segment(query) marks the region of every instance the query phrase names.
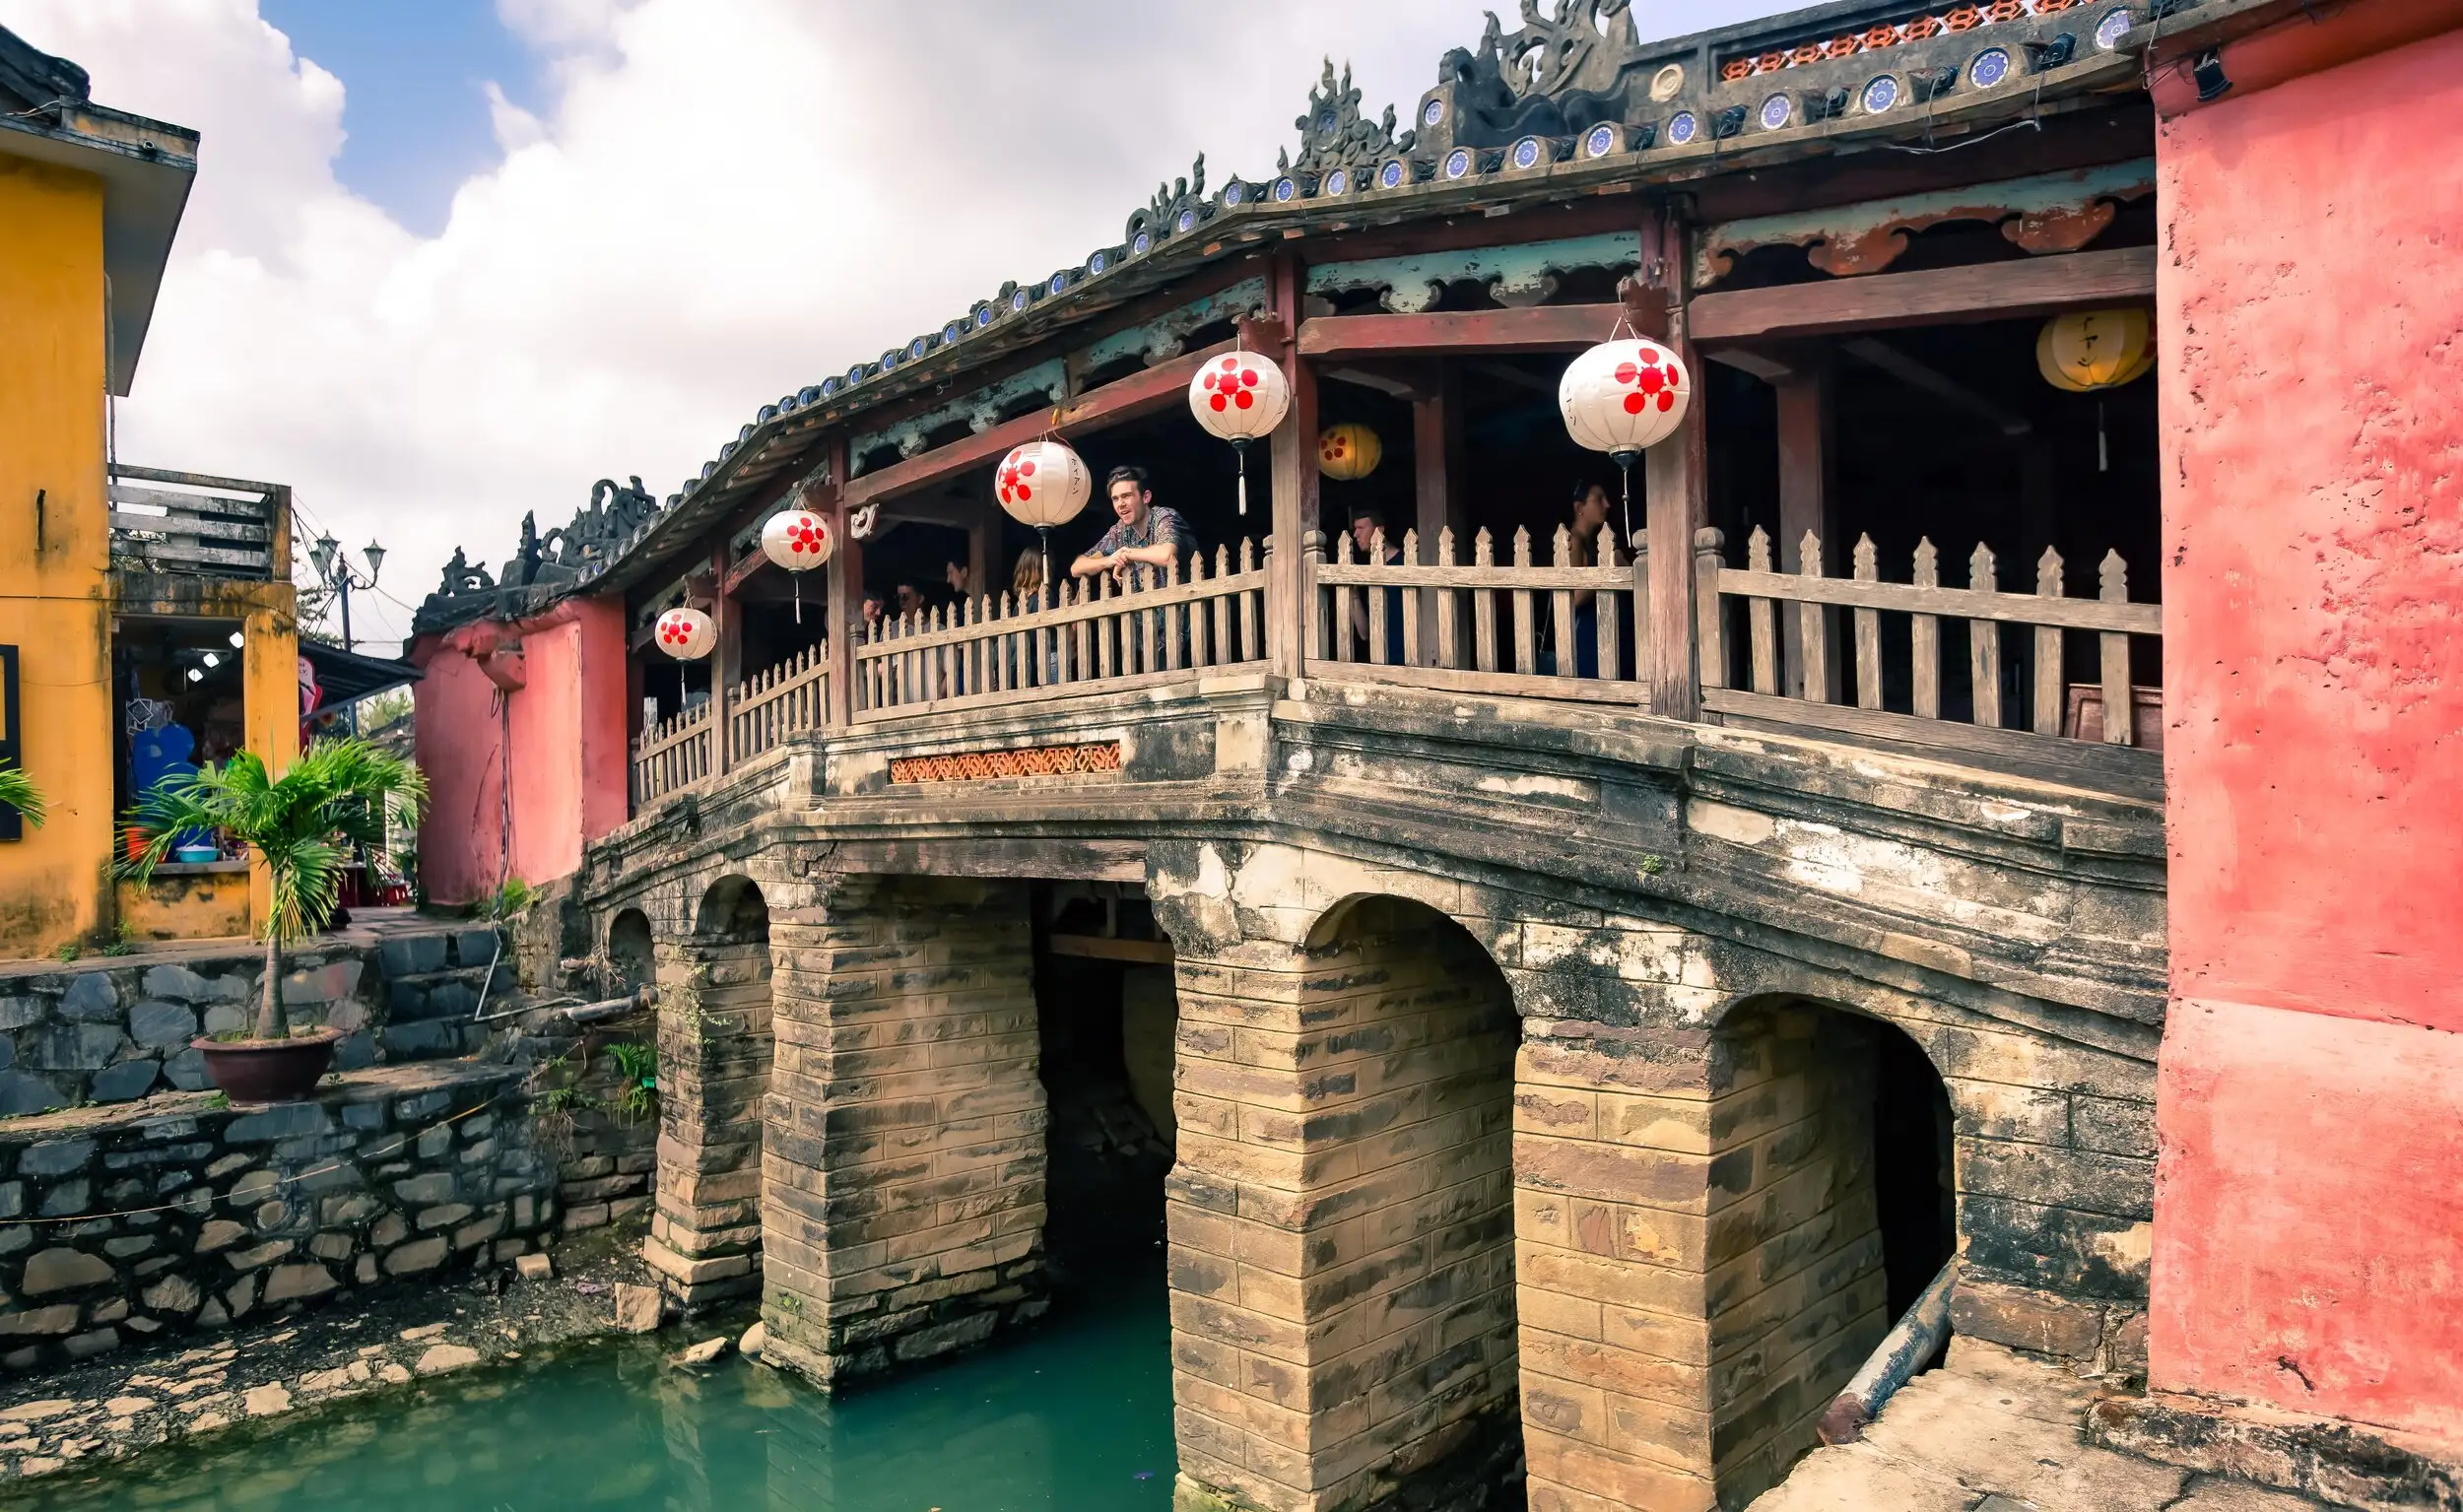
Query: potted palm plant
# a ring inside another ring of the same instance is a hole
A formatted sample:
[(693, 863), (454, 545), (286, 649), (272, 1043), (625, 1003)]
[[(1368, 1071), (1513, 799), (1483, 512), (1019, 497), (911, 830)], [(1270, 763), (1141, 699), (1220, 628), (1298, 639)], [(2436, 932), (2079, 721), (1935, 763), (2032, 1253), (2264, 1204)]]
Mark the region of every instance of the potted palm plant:
[(413, 823), (426, 800), (426, 783), (415, 765), (355, 738), (316, 742), (277, 779), (255, 753), (240, 751), (225, 763), (167, 779), (146, 794), (130, 811), (129, 822), (149, 836), (141, 852), (121, 870), (139, 883), (149, 879), (183, 832), (218, 831), (248, 847), (267, 869), (273, 901), (266, 923), (264, 980), (255, 1024), (247, 1037), (197, 1039), (210, 1079), (235, 1102), (293, 1101), (308, 1094), (331, 1061), (340, 1032), (329, 1028), (292, 1035), (280, 995), (284, 945), (322, 928), (335, 906), (352, 845), (382, 845), (387, 803)]

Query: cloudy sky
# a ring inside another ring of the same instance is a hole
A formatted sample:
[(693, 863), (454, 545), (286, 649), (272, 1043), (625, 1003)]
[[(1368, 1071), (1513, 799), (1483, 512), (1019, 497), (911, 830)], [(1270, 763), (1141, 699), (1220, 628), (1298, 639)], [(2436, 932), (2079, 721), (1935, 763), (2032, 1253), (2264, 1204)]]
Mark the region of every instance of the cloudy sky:
[[(562, 524), (599, 476), (638, 473), (663, 497), (765, 403), (939, 324), (1010, 279), (1034, 280), (1118, 237), (1125, 215), (1204, 150), (1212, 179), (1269, 171), (1327, 54), (1353, 63), (1369, 111), (1417, 100), (1443, 50), (1480, 35), (1478, 0), (0, 0), (0, 25), (91, 71), (96, 100), (201, 130), (201, 170), (118, 435), (125, 461), (291, 483), (306, 517), (355, 549), (374, 537), (389, 549), (379, 594), (355, 600), (355, 631), (386, 649), (457, 542), (493, 565), (507, 555), (522, 511)], [(1790, 8), (1777, 0), (1634, 0), (1644, 33), (1669, 35)]]

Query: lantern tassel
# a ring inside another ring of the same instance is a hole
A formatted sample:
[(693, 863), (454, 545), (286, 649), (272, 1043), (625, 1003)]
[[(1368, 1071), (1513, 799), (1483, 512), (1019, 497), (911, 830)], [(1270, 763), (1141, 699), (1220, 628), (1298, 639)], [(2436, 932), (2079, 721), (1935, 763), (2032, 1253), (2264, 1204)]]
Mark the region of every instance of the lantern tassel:
[(2097, 404), (2098, 447), (2098, 472), (2109, 472), (2108, 442), (2105, 427), (2105, 406), (2100, 399)]
[(800, 575), (792, 575), (791, 580), (794, 590), (794, 622), (799, 627), (801, 624), (800, 589)]
[(1047, 590), (1052, 586), (1052, 578), (1048, 539), (1049, 525), (1037, 525), (1040, 547), (1041, 572), (1042, 583)]
[(1245, 478), (1245, 458), (1249, 443), (1244, 439), (1233, 442), (1238, 463), (1237, 496), (1237, 513), (1241, 516), (1245, 517), (1247, 497)]
[(1614, 453), (1614, 457), (1620, 467), (1623, 496), (1624, 533), (1629, 549), (1634, 537), (1631, 518), (1631, 468), (1635, 452), (1622, 450)]

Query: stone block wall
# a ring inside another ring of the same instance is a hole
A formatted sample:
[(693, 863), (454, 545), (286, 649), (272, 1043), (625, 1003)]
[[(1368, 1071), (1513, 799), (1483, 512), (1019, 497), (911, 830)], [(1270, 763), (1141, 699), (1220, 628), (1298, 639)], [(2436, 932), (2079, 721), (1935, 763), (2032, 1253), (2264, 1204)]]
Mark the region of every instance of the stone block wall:
[[(201, 1055), (189, 1047), (195, 1037), (247, 1028), (253, 1023), (263, 979), (263, 950), (241, 946), (220, 950), (190, 948), (72, 963), (0, 963), (0, 1117), (91, 1103), (128, 1102), (160, 1090), (198, 1090), (208, 1085)], [(339, 1070), (468, 1054), (484, 1039), (485, 1026), (470, 1024), (497, 937), (489, 926), (442, 926), (380, 938), (364, 931), (321, 937), (286, 953), (282, 995), (292, 1024), (342, 1029), (335, 1062)]]
[(1516, 1453), (1510, 1128), (1514, 1013), (1502, 976), (1468, 935), (1421, 906), (1374, 898), (1346, 913), (1332, 938), (1305, 952), (1256, 941), (1211, 960), (1181, 955), (1177, 1089), (1180, 1163), (1169, 1184), (1175, 1403), (1184, 1477), (1276, 1510), (1369, 1505), (1400, 1492), (1416, 1507), (1478, 1506)]
[(0, 1122), (0, 1365), (19, 1372), (89, 1357), (138, 1337), (218, 1329), (241, 1319), (374, 1287), (509, 1262), (555, 1229), (554, 1170), (533, 1146), (515, 1070), (468, 1063), (439, 1063), (359, 1071), (307, 1101), (255, 1109), (219, 1106), (206, 1094), (166, 1093), (138, 1106), (100, 1106)]
[(1696, 1512), (1713, 1505), (1712, 1332), (1707, 1310), (1713, 1170), (1724, 1131), (1714, 1132), (1714, 1107), (1726, 1086), (1707, 1030), (1532, 1023), (1517, 1062), (1513, 1158), (1517, 1219), (1516, 1269), (1525, 1444), (1531, 1512), (1599, 1512), (1610, 1507), (1654, 1507)]
[(686, 1311), (760, 1290), (762, 1124), (773, 1057), (770, 947), (765, 922), (713, 938), (698, 936), (662, 949), (658, 965), (660, 1095), (656, 1203), (644, 1255)]
[(1046, 1097), (1038, 1074), (1028, 895), (1025, 884), (909, 878), (845, 880), (826, 900), (790, 907), (773, 897), (769, 915), (775, 1051), (762, 1159), (765, 1319), (770, 1353), (826, 1385), (965, 1347), (1042, 1311)]
[(1817, 1445), (1816, 1420), (1889, 1330), (1888, 1280), (1877, 1201), (1875, 1132), (1878, 1085), (1874, 1035), (1885, 1030), (1832, 1010), (1791, 1005), (1741, 1010), (1722, 1024), (1716, 1060), (1725, 1080), (1708, 1106), (1712, 1149), (1706, 1243), (1705, 1310), (1710, 1324), (1711, 1468), (1723, 1506), (1741, 1506), (1779, 1480), (1800, 1454)]

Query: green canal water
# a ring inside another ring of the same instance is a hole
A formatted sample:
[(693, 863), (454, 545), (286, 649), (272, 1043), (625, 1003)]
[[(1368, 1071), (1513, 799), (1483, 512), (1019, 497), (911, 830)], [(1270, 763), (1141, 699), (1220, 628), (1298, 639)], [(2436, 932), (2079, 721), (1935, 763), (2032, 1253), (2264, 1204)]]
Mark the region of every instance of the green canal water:
[(661, 1347), (644, 1341), (599, 1342), (299, 1417), (250, 1436), (160, 1450), (125, 1465), (8, 1498), (12, 1512), (164, 1509), (167, 1512), (547, 1512), (567, 1508), (611, 1512), (1158, 1512), (1169, 1506), (1174, 1470), (1165, 1291), (1158, 1272), (1077, 1295), (1018, 1340), (832, 1401), (787, 1375), (733, 1358), (699, 1373), (668, 1366)]

